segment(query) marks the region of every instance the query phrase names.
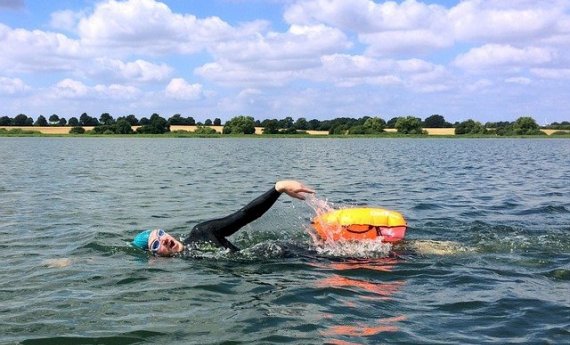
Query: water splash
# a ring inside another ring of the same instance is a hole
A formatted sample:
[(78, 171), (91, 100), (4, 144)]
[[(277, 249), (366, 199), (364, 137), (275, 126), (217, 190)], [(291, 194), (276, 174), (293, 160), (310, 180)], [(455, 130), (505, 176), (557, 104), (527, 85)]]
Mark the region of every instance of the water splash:
[[(318, 254), (332, 257), (355, 258), (380, 258), (387, 257), (391, 251), (392, 245), (382, 241), (382, 237), (372, 240), (367, 240), (353, 241), (345, 240), (333, 241), (328, 239), (324, 240), (318, 236), (312, 226), (305, 226), (305, 231), (310, 235), (314, 249)], [(306, 203), (314, 212), (316, 217), (343, 207), (337, 207), (326, 199), (320, 199), (315, 195), (309, 195), (306, 199)], [(331, 229), (331, 231), (339, 231), (340, 229)]]

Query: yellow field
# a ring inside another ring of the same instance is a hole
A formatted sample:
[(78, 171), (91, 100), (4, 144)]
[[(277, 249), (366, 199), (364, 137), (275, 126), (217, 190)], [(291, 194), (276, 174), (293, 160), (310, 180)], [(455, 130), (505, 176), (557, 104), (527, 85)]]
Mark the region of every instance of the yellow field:
[[(22, 126), (24, 127), (12, 126), (6, 127), (0, 126), (0, 129), (4, 129), (8, 130), (15, 129), (19, 129), (27, 131), (32, 131), (39, 132), (43, 134), (53, 134), (55, 135), (68, 134), (71, 127), (63, 127), (51, 126), (47, 127), (35, 126)], [(454, 135), (455, 128), (424, 128), (428, 133), (428, 135)], [(191, 132), (196, 130), (197, 126), (192, 126), (174, 125), (170, 127), (171, 131), (176, 131), (181, 130)], [(328, 131), (314, 131), (308, 130), (307, 133), (311, 135), (328, 135)], [(214, 129), (219, 133), (222, 133), (223, 126), (208, 126)], [(549, 135), (558, 130), (544, 129), (542, 131)], [(255, 134), (262, 134), (263, 127), (256, 127)], [(396, 132), (396, 129), (390, 128), (386, 128), (385, 132)], [(87, 126), (83, 127), (86, 131), (92, 130), (94, 127)], [(135, 130), (140, 126), (132, 126), (133, 130)], [(569, 133), (570, 131), (565, 131)]]

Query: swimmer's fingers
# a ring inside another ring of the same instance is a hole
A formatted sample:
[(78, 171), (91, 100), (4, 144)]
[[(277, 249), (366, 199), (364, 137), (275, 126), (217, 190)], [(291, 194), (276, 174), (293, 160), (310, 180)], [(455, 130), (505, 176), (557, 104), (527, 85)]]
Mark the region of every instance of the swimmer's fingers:
[(277, 181), (275, 188), (277, 191), (285, 193), (291, 197), (303, 200), (305, 199), (305, 195), (302, 193), (314, 193), (315, 191), (308, 187), (297, 181), (291, 180), (286, 180), (282, 181)]

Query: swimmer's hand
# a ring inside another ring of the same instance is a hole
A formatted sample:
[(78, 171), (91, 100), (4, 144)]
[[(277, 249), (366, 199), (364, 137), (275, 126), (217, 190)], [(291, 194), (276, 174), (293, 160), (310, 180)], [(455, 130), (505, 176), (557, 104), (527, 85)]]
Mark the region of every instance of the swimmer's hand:
[(275, 187), (276, 191), (281, 193), (285, 193), (291, 197), (296, 198), (301, 200), (305, 200), (305, 196), (301, 193), (314, 193), (315, 191), (299, 182), (294, 180), (284, 180), (276, 182)]

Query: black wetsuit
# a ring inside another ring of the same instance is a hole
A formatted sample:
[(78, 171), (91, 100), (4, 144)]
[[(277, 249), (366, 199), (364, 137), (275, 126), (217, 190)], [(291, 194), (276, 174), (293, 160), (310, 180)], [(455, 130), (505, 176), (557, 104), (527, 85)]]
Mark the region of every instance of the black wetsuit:
[(183, 242), (186, 245), (195, 245), (199, 243), (211, 243), (217, 246), (228, 248), (232, 251), (240, 250), (227, 239), (227, 238), (244, 226), (258, 218), (271, 208), (271, 207), (282, 193), (276, 191), (274, 187), (272, 188), (251, 202), (241, 209), (234, 213), (222, 218), (206, 221), (198, 224), (193, 228), (188, 236)]

